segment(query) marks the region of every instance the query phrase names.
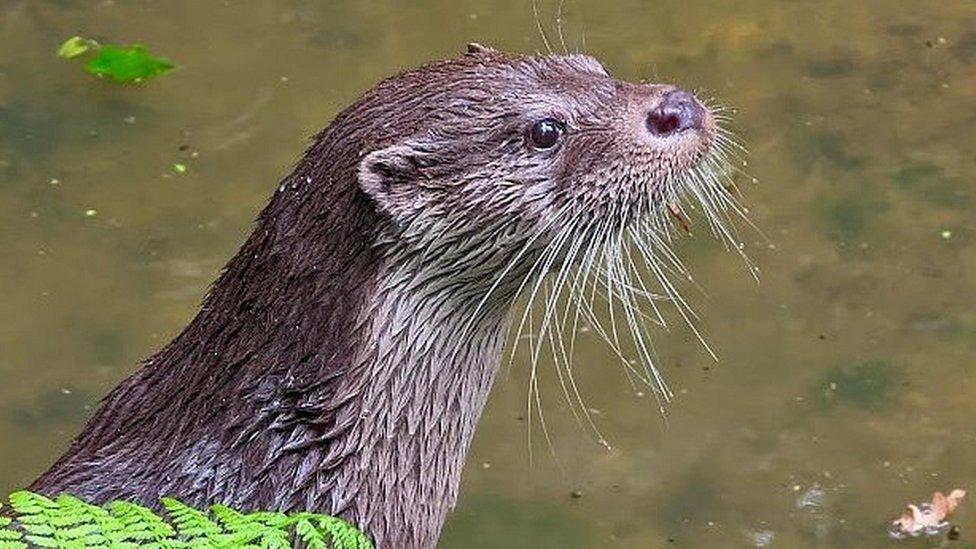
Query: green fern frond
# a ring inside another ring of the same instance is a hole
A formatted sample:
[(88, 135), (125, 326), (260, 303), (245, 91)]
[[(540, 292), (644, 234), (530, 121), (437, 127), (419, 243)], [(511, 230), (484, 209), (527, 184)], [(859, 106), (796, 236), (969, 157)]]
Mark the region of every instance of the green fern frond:
[(289, 549), (297, 543), (310, 549), (373, 549), (367, 537), (345, 521), (326, 515), (303, 512), (290, 514), (270, 512), (243, 513), (222, 505), (215, 505), (206, 511), (197, 510), (169, 497), (161, 500), (166, 515), (160, 516), (147, 508), (133, 503), (117, 501), (102, 507), (90, 504), (72, 495), (62, 495), (54, 499), (21, 490), (8, 497), (14, 518), (0, 516), (0, 549), (25, 549), (29, 547), (44, 547), (66, 549), (97, 547), (115, 549), (143, 548), (154, 549), (219, 549), (226, 548)]
[(176, 530), (148, 508), (133, 503), (121, 501), (116, 501), (108, 504), (107, 508), (110, 514), (121, 523), (122, 531), (126, 534), (124, 539), (139, 546), (168, 547), (167, 542), (176, 538)]
[(354, 528), (349, 528), (346, 522), (334, 517), (326, 515), (305, 513), (304, 517), (312, 524), (312, 528), (308, 531), (321, 532), (325, 532), (328, 538), (333, 545), (351, 549), (372, 549), (372, 545), (366, 536)]
[(217, 524), (210, 520), (207, 514), (187, 506), (174, 499), (163, 497), (162, 502), (181, 538), (193, 540), (201, 539), (212, 540), (222, 540), (222, 530)]
[[(11, 530), (12, 519), (8, 517), (0, 516), (0, 549), (21, 549), (27, 546), (23, 541), (23, 534), (17, 531)], [(2, 510), (2, 505), (0, 505), (0, 510)]]
[[(233, 544), (238, 547), (257, 547), (273, 549), (287, 549), (293, 546), (289, 535), (290, 519), (286, 514), (268, 512), (244, 514), (228, 507), (221, 505), (215, 505), (210, 510), (221, 525), (232, 537)], [(334, 546), (341, 547), (346, 547), (337, 541)]]

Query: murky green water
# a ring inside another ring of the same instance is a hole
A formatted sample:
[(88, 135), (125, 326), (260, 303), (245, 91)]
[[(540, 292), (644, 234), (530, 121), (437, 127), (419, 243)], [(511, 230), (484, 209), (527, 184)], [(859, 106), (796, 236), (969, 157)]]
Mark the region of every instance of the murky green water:
[[(555, 462), (538, 432), (527, 442), (525, 365), (502, 372), (470, 458), (461, 503), (442, 537), (444, 548), (748, 547), (770, 538), (774, 547), (887, 547), (886, 524), (906, 503), (954, 486), (976, 489), (976, 225), (976, 4), (970, 1), (719, 1), (589, 2), (566, 0), (563, 28), (570, 49), (586, 48), (624, 79), (666, 79), (709, 92), (740, 109), (736, 126), (750, 149), (748, 170), (759, 182), (745, 189), (753, 220), (770, 238), (745, 230), (747, 251), (762, 269), (761, 284), (699, 226), (679, 247), (706, 293), (687, 290), (720, 361), (714, 362), (679, 319), (655, 337), (660, 364), (678, 394), (665, 423), (648, 397), (639, 397), (601, 344), (586, 337), (576, 371), (594, 418), (613, 446), (609, 452), (571, 417), (554, 373), (543, 373), (542, 391)], [(508, 50), (542, 50), (528, 1), (316, 2), (310, 0), (154, 1), (0, 0), (0, 454), (0, 492), (30, 482), (64, 447), (100, 397), (190, 319), (205, 288), (248, 231), (250, 222), (315, 131), (380, 77), (427, 60), (455, 54), (472, 39)], [(144, 86), (128, 88), (98, 82), (53, 53), (60, 41), (75, 33), (116, 42), (140, 41), (180, 63), (181, 70)], [(969, 501), (956, 514), (963, 538), (949, 547), (972, 547), (976, 536), (976, 502)], [(539, 0), (544, 22), (555, 21), (556, 1)], [(172, 172), (174, 162), (188, 165), (186, 175)]]

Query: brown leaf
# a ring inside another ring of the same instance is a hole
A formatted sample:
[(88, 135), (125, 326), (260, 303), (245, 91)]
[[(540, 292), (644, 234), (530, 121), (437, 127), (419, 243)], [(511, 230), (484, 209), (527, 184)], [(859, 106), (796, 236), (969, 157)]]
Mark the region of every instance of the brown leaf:
[(946, 515), (948, 516), (950, 514), (955, 510), (964, 498), (966, 494), (966, 491), (961, 489), (955, 489), (950, 492), (949, 496), (946, 497), (947, 509)]
[(893, 522), (895, 526), (899, 527), (902, 532), (912, 532), (915, 528), (915, 515), (917, 512), (917, 508), (912, 505), (908, 505), (905, 509), (900, 517)]
[(930, 530), (937, 530), (947, 524), (946, 519), (958, 506), (967, 493), (963, 490), (955, 489), (947, 496), (936, 490), (931, 499), (931, 503), (925, 503), (918, 505), (909, 504), (898, 519), (894, 520), (892, 524), (899, 533), (915, 536)]
[(932, 497), (932, 514), (937, 522), (940, 522), (950, 513), (948, 500), (941, 491), (936, 491)]

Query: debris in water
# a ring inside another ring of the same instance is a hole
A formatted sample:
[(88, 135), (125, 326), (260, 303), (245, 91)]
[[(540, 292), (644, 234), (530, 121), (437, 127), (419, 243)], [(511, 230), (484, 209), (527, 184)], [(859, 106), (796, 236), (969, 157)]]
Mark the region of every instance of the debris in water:
[(963, 490), (955, 489), (947, 496), (938, 491), (933, 494), (931, 502), (927, 502), (917, 505), (909, 504), (899, 518), (893, 521), (889, 532), (893, 539), (903, 539), (909, 537), (930, 536), (940, 535), (950, 529), (950, 524), (946, 519), (958, 506), (967, 493)]
[(98, 47), (96, 42), (78, 36), (74, 36), (62, 43), (57, 52), (60, 57), (67, 59), (71, 59), (87, 52), (94, 47)]
[(744, 532), (751, 546), (761, 548), (771, 546), (775, 538), (775, 532), (771, 530), (754, 530), (746, 529)]
[(667, 205), (668, 210), (677, 221), (686, 234), (691, 234), (691, 227), (690, 223), (684, 215), (679, 206), (673, 202), (668, 202)]
[[(814, 484), (797, 498), (795, 503), (797, 508), (802, 510), (809, 509), (819, 509), (823, 507), (824, 500), (826, 493), (824, 489), (818, 484)], [(798, 487), (794, 487), (794, 491), (798, 491)]]
[(179, 163), (174, 163), (173, 165), (173, 169), (175, 173), (181, 174), (185, 174), (187, 171), (187, 167), (185, 164)]

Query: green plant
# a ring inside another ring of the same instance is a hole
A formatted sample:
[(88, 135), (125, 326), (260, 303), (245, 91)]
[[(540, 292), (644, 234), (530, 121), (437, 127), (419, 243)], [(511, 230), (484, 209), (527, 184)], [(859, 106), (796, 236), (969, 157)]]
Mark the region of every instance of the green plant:
[(85, 68), (89, 73), (121, 83), (140, 82), (164, 74), (177, 67), (167, 59), (152, 55), (141, 45), (122, 46), (110, 44), (100, 44), (93, 40), (75, 36), (62, 43), (57, 52), (61, 58), (71, 59), (94, 52), (94, 56), (86, 63)]
[(0, 549), (20, 549), (32, 546), (69, 549), (95, 547), (122, 548), (259, 548), (286, 549), (298, 542), (309, 549), (373, 549), (369, 540), (353, 526), (340, 519), (326, 515), (305, 512), (287, 513), (265, 512), (243, 513), (222, 505), (215, 505), (205, 512), (168, 498), (161, 500), (166, 513), (159, 515), (144, 506), (122, 501), (111, 502), (103, 507), (90, 504), (70, 495), (62, 495), (54, 499), (30, 492), (22, 491), (10, 494), (8, 516), (0, 516)]

